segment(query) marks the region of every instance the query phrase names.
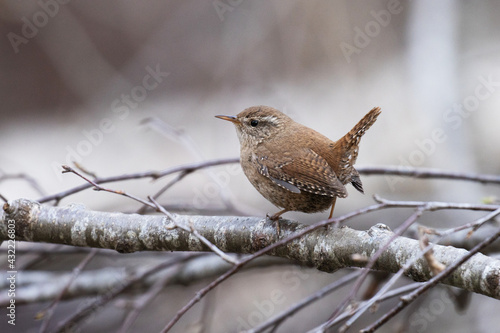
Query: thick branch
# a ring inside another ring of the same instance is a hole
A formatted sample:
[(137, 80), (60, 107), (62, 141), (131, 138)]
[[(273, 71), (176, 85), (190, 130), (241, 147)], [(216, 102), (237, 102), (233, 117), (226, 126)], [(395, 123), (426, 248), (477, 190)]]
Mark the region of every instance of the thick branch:
[[(48, 207), (32, 201), (21, 199), (4, 205), (5, 213), (1, 216), (0, 239), (7, 239), (7, 221), (15, 221), (15, 230), (16, 240), (36, 242), (44, 242), (89, 247), (113, 249), (122, 252), (149, 251), (208, 251), (207, 247), (191, 233), (177, 228), (171, 229), (173, 223), (164, 216), (145, 216), (134, 214), (111, 213), (90, 211), (79, 205), (72, 205), (65, 207)], [(326, 272), (333, 272), (344, 267), (363, 267), (365, 263), (352, 258), (355, 253), (368, 258), (387, 243), (393, 234), (385, 225), (378, 224), (366, 231), (359, 231), (348, 228), (322, 228), (270, 251), (268, 254), (293, 260)], [(254, 217), (188, 216), (175, 215), (176, 222), (190, 225), (202, 235), (224, 252), (245, 253), (252, 253), (273, 243), (278, 239), (274, 222)], [(500, 261), (481, 254), (476, 254), (445, 279), (443, 283), (496, 298), (500, 300)], [(420, 255), (421, 251), (418, 241), (399, 236), (389, 246), (375, 264), (374, 269), (395, 273), (409, 260)], [(434, 250), (435, 259), (447, 266), (466, 254), (467, 250), (435, 245)], [(416, 281), (426, 281), (432, 277), (430, 270), (424, 258), (421, 258), (404, 274)], [(280, 240), (308, 227), (299, 223), (280, 219)]]

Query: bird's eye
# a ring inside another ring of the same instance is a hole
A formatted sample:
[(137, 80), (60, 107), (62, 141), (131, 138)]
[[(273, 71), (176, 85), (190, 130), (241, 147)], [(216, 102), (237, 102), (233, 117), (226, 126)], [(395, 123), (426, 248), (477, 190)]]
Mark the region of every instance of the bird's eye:
[(256, 127), (258, 125), (259, 121), (254, 119), (252, 120), (251, 120), (250, 124), (252, 127)]

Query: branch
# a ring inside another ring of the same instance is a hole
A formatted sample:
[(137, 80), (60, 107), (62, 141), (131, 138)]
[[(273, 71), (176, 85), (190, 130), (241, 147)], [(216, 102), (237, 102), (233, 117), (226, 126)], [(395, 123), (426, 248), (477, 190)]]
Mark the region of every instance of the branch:
[[(148, 178), (155, 180), (171, 174), (180, 172), (189, 173), (197, 170), (214, 166), (235, 163), (239, 162), (239, 158), (229, 158), (227, 159), (211, 160), (186, 164), (173, 167), (159, 171), (149, 171), (133, 173), (115, 176), (92, 179), (94, 183), (99, 184), (135, 179)], [(51, 195), (40, 198), (37, 202), (44, 203), (50, 201), (54, 201), (58, 202), (63, 198), (68, 196), (93, 187), (93, 184), (87, 183), (56, 194)]]
[[(435, 276), (427, 283), (419, 287), (419, 288), (407, 295), (402, 297), (398, 305), (385, 314), (374, 323), (367, 328), (360, 331), (362, 332), (373, 332), (411, 303), (419, 296), (427, 291), (436, 285), (442, 280), (451, 275), (454, 270), (472, 257), (474, 253), (476, 253), (496, 240), (500, 235), (500, 230), (497, 230), (497, 232), (484, 240), (473, 248), (469, 253), (462, 257)], [(485, 284), (492, 284), (496, 289), (500, 289), (500, 280), (498, 277), (494, 280), (486, 280)]]
[[(488, 237), (495, 233), (500, 227), (500, 223), (491, 220), (490, 223), (485, 225), (476, 231), (472, 233), (468, 230), (463, 230), (452, 233), (447, 233), (446, 232), (448, 230), (436, 228), (432, 229), (434, 233), (429, 235), (429, 240), (432, 242), (449, 246), (462, 248), (469, 250)], [(500, 252), (500, 241), (497, 241), (481, 251), (484, 254), (488, 254)], [(417, 223), (410, 227), (406, 235), (411, 238), (418, 238), (418, 229), (421, 225)], [(445, 233), (447, 237), (441, 237), (435, 236)]]
[[(147, 264), (131, 267), (109, 268), (109, 267), (92, 270), (83, 271), (76, 277), (62, 297), (64, 300), (101, 295), (129, 280), (132, 276), (141, 274), (148, 270), (157, 261), (146, 261)], [(138, 285), (134, 286), (134, 291), (149, 288), (160, 280), (170, 277), (164, 285), (187, 285), (196, 283), (210, 277), (214, 278), (231, 268), (231, 265), (215, 255), (206, 255), (191, 259), (178, 269), (167, 269), (140, 281)], [(73, 272), (51, 272), (35, 270), (23, 271), (16, 283), (16, 305), (50, 301), (57, 297), (73, 277)], [(246, 267), (248, 269), (291, 265), (290, 261), (272, 257), (262, 257), (255, 260)], [(4, 272), (0, 274), (0, 307), (8, 306), (10, 300), (7, 291), (9, 287), (8, 273)]]
[(419, 178), (432, 178), (454, 180), (458, 180), (478, 182), (485, 184), (487, 183), (496, 184), (500, 184), (500, 175), (486, 175), (473, 173), (448, 171), (432, 168), (424, 168), (418, 167), (418, 168), (406, 166), (383, 166), (379, 167), (373, 166), (357, 166), (356, 169), (361, 175), (382, 175), (401, 176)]
[[(500, 176), (496, 175), (487, 175), (450, 171), (428, 168), (417, 168), (406, 166), (358, 166), (356, 168), (361, 175), (385, 175), (409, 177), (422, 178), (432, 178), (471, 181), (484, 183), (500, 184)], [(192, 163), (181, 165), (158, 171), (149, 171), (133, 173), (115, 176), (92, 179), (95, 183), (101, 184), (133, 179), (148, 178), (155, 180), (171, 174), (178, 173), (186, 175), (197, 170), (214, 166), (239, 163), (239, 157), (218, 159)], [(92, 187), (92, 184), (83, 184), (59, 193), (39, 198), (38, 202), (43, 203), (51, 201), (58, 203), (61, 199), (84, 190)]]
[[(112, 249), (125, 253), (140, 251), (209, 251), (209, 248), (190, 232), (178, 228), (172, 229), (173, 223), (166, 216), (144, 216), (133, 214), (111, 213), (90, 211), (79, 205), (72, 205), (65, 207), (49, 207), (23, 198), (4, 205), (4, 212), (0, 217), (0, 239), (7, 239), (7, 224), (9, 220), (15, 221), (15, 236), (18, 241), (43, 242), (88, 247)], [(347, 267), (364, 267), (365, 262), (357, 260), (352, 256), (358, 254), (369, 259), (395, 235), (384, 224), (378, 224), (366, 231), (357, 231), (350, 228), (320, 228), (270, 250), (267, 254), (293, 260), (301, 264), (313, 267), (326, 272), (332, 272)], [(176, 221), (191, 226), (222, 251), (245, 254), (253, 253), (275, 243), (279, 236), (281, 240), (306, 230), (308, 226), (287, 220), (280, 220), (281, 234), (277, 235), (274, 222), (254, 217), (198, 216), (175, 215)], [(476, 254), (441, 282), (446, 284), (495, 298), (500, 300), (500, 261), (481, 254)], [(406, 276), (416, 281), (427, 281), (433, 277), (425, 259), (421, 255), (421, 250), (418, 241), (402, 237), (396, 237), (375, 263), (374, 269), (394, 273), (404, 266), (406, 262), (417, 257), (416, 263), (404, 272)], [(433, 248), (435, 259), (447, 266), (452, 265), (457, 259), (466, 256), (469, 251), (437, 245)]]

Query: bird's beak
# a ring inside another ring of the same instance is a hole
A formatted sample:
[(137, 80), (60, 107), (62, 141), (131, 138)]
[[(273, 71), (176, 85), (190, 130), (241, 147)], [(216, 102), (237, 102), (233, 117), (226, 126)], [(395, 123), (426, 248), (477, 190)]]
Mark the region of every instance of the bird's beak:
[(232, 122), (236, 124), (241, 124), (241, 122), (234, 116), (221, 115), (217, 115), (214, 117), (225, 120)]

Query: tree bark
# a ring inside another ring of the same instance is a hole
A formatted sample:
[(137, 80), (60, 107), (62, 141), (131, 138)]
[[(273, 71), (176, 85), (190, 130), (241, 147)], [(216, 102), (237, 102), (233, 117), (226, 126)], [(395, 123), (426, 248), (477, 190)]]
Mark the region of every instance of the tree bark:
[[(15, 225), (15, 240), (19, 241), (40, 242), (88, 247), (112, 249), (122, 253), (141, 251), (209, 251), (208, 247), (201, 242), (193, 233), (175, 227), (175, 223), (165, 216), (100, 212), (87, 210), (81, 205), (74, 204), (64, 207), (45, 206), (31, 200), (19, 199), (4, 205), (4, 211), (0, 217), (0, 240), (12, 240), (7, 231)], [(337, 228), (331, 227), (318, 229), (268, 252), (269, 255), (290, 259), (302, 264), (326, 272), (331, 272), (348, 267), (364, 267), (367, 261), (357, 259), (359, 255), (367, 260), (380, 248), (387, 244), (393, 234), (388, 227), (382, 224), (377, 224), (366, 231), (359, 231), (346, 227)], [(287, 237), (308, 227), (297, 222), (281, 219), (279, 236), (274, 221), (256, 217), (203, 216), (174, 215), (175, 222), (194, 229), (222, 251), (244, 254), (253, 253), (279, 240)], [(452, 273), (443, 283), (495, 298), (500, 300), (500, 261), (478, 253)], [(375, 263), (374, 269), (391, 273), (395, 273), (413, 258), (420, 257), (404, 274), (415, 281), (425, 281), (431, 278), (432, 274), (426, 261), (421, 254), (421, 249), (418, 241), (404, 237), (396, 237)], [(436, 245), (433, 250), (435, 259), (447, 267), (466, 254), (467, 250), (446, 246)]]

